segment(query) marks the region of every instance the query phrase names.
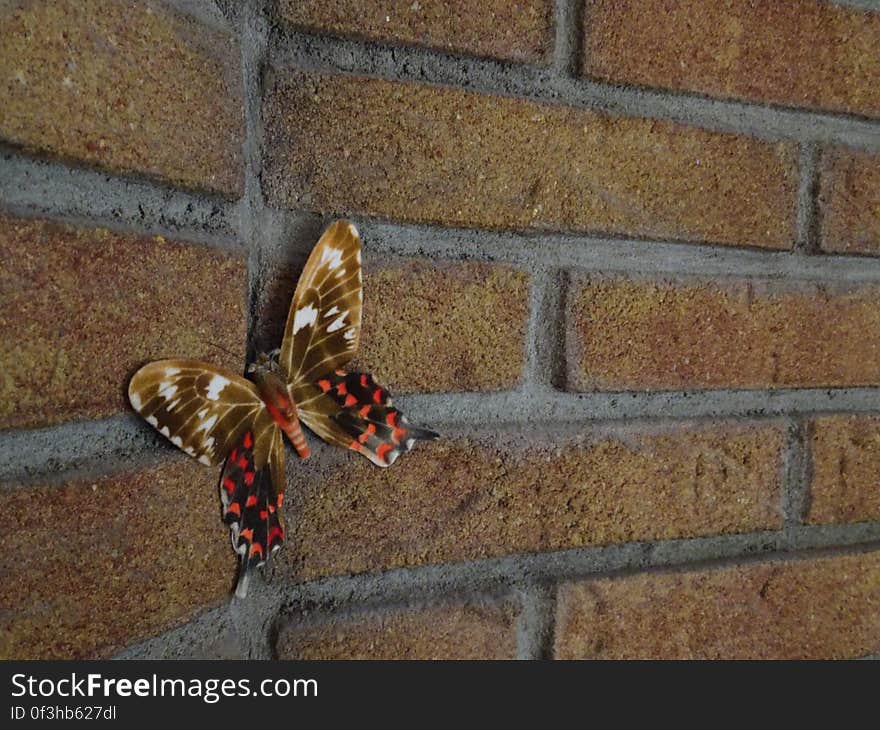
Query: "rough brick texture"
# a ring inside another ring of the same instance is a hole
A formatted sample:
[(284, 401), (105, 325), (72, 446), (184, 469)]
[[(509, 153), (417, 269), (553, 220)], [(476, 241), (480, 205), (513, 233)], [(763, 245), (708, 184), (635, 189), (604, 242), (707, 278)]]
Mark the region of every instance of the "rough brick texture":
[(591, 112), (433, 86), (340, 76), (328, 76), (276, 71), (269, 81), (264, 107), (266, 135), (264, 180), (270, 205), (328, 212), (355, 212), (407, 220), (504, 229), (565, 229), (779, 248), (791, 247), (794, 235), (795, 154), (792, 145), (717, 133), (651, 120), (614, 118)]
[(845, 288), (806, 283), (773, 283), (742, 280), (716, 281), (690, 279), (672, 280), (645, 280), (636, 278), (587, 276), (573, 280), (568, 303), (568, 385), (577, 390), (808, 387), (877, 385), (880, 381), (880, 291), (873, 286)]
[(162, 463), (103, 476), (71, 478), (62, 483), (26, 486), (2, 484), (7, 513), (15, 516), (15, 526), (0, 533), (0, 569), (9, 588), (0, 598), (0, 658), (81, 658), (105, 656), (123, 646), (191, 616), (199, 607), (220, 601), (229, 592), (236, 559), (229, 546), (228, 530), (219, 522), (215, 474), (185, 457), (176, 455)]
[(339, 659), (426, 659), (437, 660), (460, 659), (515, 659), (517, 649), (516, 634), (517, 606), (510, 601), (486, 599), (416, 607), (398, 607), (364, 611), (318, 623), (294, 623), (285, 628), (279, 636), (277, 651), (279, 658), (316, 660)]
[(296, 527), (279, 559), (284, 572), (303, 578), (420, 564), (649, 539), (664, 539), (778, 528), (781, 524), (779, 501), (784, 435), (775, 424), (692, 425), (646, 432), (622, 431), (588, 434), (572, 441), (570, 434), (553, 443), (503, 432), (489, 438), (467, 438), (453, 431), (436, 443), (422, 444), (388, 470), (377, 470), (358, 455), (337, 453), (335, 457), (295, 464), (297, 489), (287, 493), (288, 521)]
[(124, 395), (128, 378), (137, 367), (149, 360), (173, 356), (206, 359), (239, 371), (243, 367), (246, 326), (245, 306), (247, 281), (246, 262), (242, 256), (225, 254), (205, 247), (116, 234), (105, 230), (0, 216), (0, 341), (0, 427), (40, 426), (77, 418), (104, 417), (127, 407)]
[(5, 69), (0, 87), (0, 138), (25, 148), (95, 164), (113, 171), (140, 173), (187, 187), (236, 196), (242, 191), (243, 109), (239, 50), (231, 37), (206, 29), (188, 17), (174, 13), (155, 1), (63, 0), (56, 2), (23, 1), (4, 5), (0, 25), (0, 68)]
[(880, 552), (786, 562), (765, 562), (712, 570), (642, 574), (624, 578), (589, 580), (564, 586), (560, 591), (557, 617), (556, 654), (557, 658), (660, 659), (724, 658), (729, 659), (812, 659), (857, 657), (880, 651)]
[(811, 523), (874, 521), (880, 521), (880, 489), (877, 484), (880, 473), (880, 421), (877, 417), (836, 415), (819, 417), (812, 422), (810, 429), (810, 439), (812, 462), (812, 475), (809, 510), (806, 519)]
[(880, 15), (817, 0), (781, 0), (757, 3), (747, 0), (585, 0), (583, 72), (590, 76), (619, 83), (669, 88), (726, 97), (880, 117)]
[(455, 3), (405, 0), (331, 0), (280, 0), (280, 13), (283, 19), (296, 26), (309, 30), (376, 40), (428, 46), (448, 51), (515, 61), (522, 61), (546, 65), (552, 56), (554, 33), (552, 0), (529, 0), (513, 3), (508, 0), (459, 0)]
[(824, 151), (821, 159), (819, 208), (821, 225), (821, 247), (824, 251), (876, 255), (880, 254), (880, 156), (841, 148)]
[[(529, 276), (513, 267), (476, 263), (433, 262), (414, 259), (372, 264), (369, 255), (365, 261), (363, 326), (359, 351), (349, 369), (371, 372), (394, 393), (420, 392), (504, 390), (513, 388), (520, 382), (525, 359), (525, 338), (528, 315)], [(284, 267), (271, 275), (264, 309), (265, 349), (271, 349), (279, 343), (300, 270), (294, 267)]]

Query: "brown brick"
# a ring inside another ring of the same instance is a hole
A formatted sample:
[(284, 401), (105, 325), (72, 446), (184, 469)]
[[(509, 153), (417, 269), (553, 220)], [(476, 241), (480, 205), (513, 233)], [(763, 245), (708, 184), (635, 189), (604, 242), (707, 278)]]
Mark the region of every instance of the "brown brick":
[[(520, 382), (525, 356), (525, 335), (528, 312), (529, 277), (523, 272), (510, 267), (476, 263), (431, 262), (411, 259), (372, 265), (368, 257), (365, 261), (363, 327), (359, 353), (349, 369), (374, 373), (379, 381), (394, 393), (456, 391), (502, 390), (514, 388)], [(264, 346), (271, 350), (280, 341), (299, 270), (284, 267), (271, 282), (264, 311), (266, 335)]]
[(485, 599), (412, 607), (398, 607), (365, 611), (317, 623), (292, 624), (282, 631), (277, 648), (279, 658), (319, 660), (338, 659), (515, 659), (517, 649), (516, 633), (517, 607), (510, 601)]
[(555, 651), (557, 658), (649, 659), (814, 659), (864, 656), (880, 650), (880, 552), (790, 561), (772, 561), (702, 571), (655, 573), (572, 583), (560, 588)]
[(455, 4), (401, 0), (282, 0), (280, 4), (280, 12), (283, 18), (294, 25), (308, 30), (382, 41), (427, 46), (447, 51), (514, 61), (522, 61), (548, 65), (552, 56), (554, 39), (553, 2), (549, 0), (529, 0), (513, 3), (508, 0), (461, 0)]
[(589, 276), (574, 281), (568, 303), (568, 325), (569, 387), (580, 390), (715, 388), (815, 387), (872, 385), (880, 382), (880, 292), (874, 286), (832, 287), (805, 282), (783, 283), (736, 280), (720, 282), (692, 279), (648, 281), (636, 278)]
[(152, 1), (62, 0), (55, 2), (22, 1), (4, 5), (0, 27), (0, 68), (5, 69), (0, 87), (0, 137), (26, 149), (79, 160), (117, 172), (131, 172), (161, 178), (178, 185), (235, 196), (242, 191), (243, 169), (241, 149), (244, 128), (240, 56), (236, 43), (230, 36), (215, 32)]
[(57, 483), (31, 486), (1, 485), (8, 513), (15, 516), (14, 527), (0, 533), (0, 570), (9, 589), (0, 596), (0, 656), (4, 658), (80, 658), (105, 656), (147, 635), (158, 632), (193, 615), (201, 607), (224, 599), (235, 575), (235, 557), (230, 548), (228, 532), (219, 519), (215, 474), (186, 457), (176, 456), (161, 463), (94, 478), (80, 477)]
[(191, 357), (213, 361), (237, 371), (243, 369), (246, 328), (245, 310), (247, 274), (244, 258), (199, 246), (117, 234), (102, 229), (80, 228), (38, 220), (25, 220), (0, 215), (0, 402), (0, 427), (40, 426), (77, 418), (104, 417), (129, 406), (124, 396), (129, 375), (144, 362), (163, 357)]
[(751, 0), (585, 0), (583, 72), (589, 76), (618, 83), (669, 88), (714, 96), (875, 116), (880, 115), (880, 14), (813, 0), (789, 0), (756, 3)]
[(790, 247), (794, 236), (795, 160), (794, 147), (652, 120), (609, 117), (599, 113), (441, 87), (344, 76), (327, 76), (278, 71), (269, 79), (264, 107), (266, 133), (264, 182), (270, 204), (337, 213), (350, 211), (406, 220), (501, 229), (562, 229), (780, 248)]
[(880, 520), (880, 490), (877, 485), (880, 472), (880, 418), (860, 415), (833, 415), (816, 418), (811, 424), (810, 435), (812, 462), (811, 503), (806, 521), (813, 523), (836, 523)]
[(820, 193), (821, 247), (824, 251), (880, 255), (880, 156), (845, 149), (837, 148), (825, 152), (822, 156), (820, 171)]
[(785, 435), (777, 424), (713, 424), (685, 424), (652, 430), (619, 429), (551, 439), (537, 435), (521, 436), (502, 430), (490, 437), (469, 437), (453, 430), (436, 443), (422, 444), (388, 470), (377, 470), (362, 457), (336, 450), (332, 457), (296, 464), (297, 489), (287, 494), (288, 522), (297, 525), (279, 559), (282, 572), (303, 578), (536, 551), (552, 551), (588, 545), (775, 529), (780, 526), (779, 492)]

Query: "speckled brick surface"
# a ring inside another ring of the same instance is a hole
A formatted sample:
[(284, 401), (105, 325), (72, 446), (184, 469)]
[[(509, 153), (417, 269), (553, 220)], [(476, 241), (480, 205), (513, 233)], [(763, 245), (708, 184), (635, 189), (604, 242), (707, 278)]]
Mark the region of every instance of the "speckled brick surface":
[(295, 26), (313, 31), (431, 47), (452, 52), (546, 65), (551, 58), (554, 38), (553, 1), (549, 0), (528, 0), (514, 3), (507, 0), (458, 0), (448, 2), (393, 0), (280, 0), (279, 9), (282, 19)]
[(880, 551), (870, 553), (792, 561), (752, 563), (734, 567), (687, 572), (662, 572), (570, 583), (561, 588), (558, 602), (556, 658), (653, 659), (822, 659), (859, 657), (880, 651)]
[(77, 418), (104, 417), (128, 408), (125, 392), (129, 376), (144, 362), (165, 357), (205, 359), (238, 371), (243, 368), (246, 321), (247, 268), (244, 257), (201, 246), (114, 233), (104, 229), (72, 226), (0, 215), (0, 344), (0, 428), (48, 425)]
[(832, 148), (825, 151), (821, 158), (819, 177), (819, 211), (821, 226), (820, 246), (824, 251), (832, 252), (880, 255), (880, 156), (843, 148)]
[(744, 280), (656, 279), (592, 276), (575, 279), (568, 298), (568, 387), (577, 390), (806, 387), (876, 385), (880, 380), (880, 292), (874, 285), (833, 287), (810, 283), (774, 283)]
[(380, 471), (355, 454), (339, 453), (328, 459), (294, 463), (297, 489), (288, 493), (286, 504), (288, 523), (297, 525), (279, 558), (279, 571), (302, 578), (511, 554), (631, 541), (743, 532), (781, 527), (779, 496), (784, 438), (779, 424), (680, 425), (647, 433), (632, 429), (610, 434), (561, 435), (555, 442), (539, 435), (527, 443), (511, 433), (483, 439), (466, 438), (452, 430), (436, 443), (421, 444), (391, 469)]
[[(525, 339), (528, 314), (529, 278), (525, 272), (508, 266), (409, 259), (373, 264), (368, 259), (364, 271), (363, 327), (358, 354), (348, 369), (371, 372), (394, 393), (421, 392), (507, 390), (516, 387), (521, 380), (525, 356)], [(271, 334), (266, 341), (280, 341), (299, 271), (291, 267), (273, 271), (263, 325)]]
[(864, 11), (821, 0), (779, 0), (757, 3), (747, 0), (586, 0), (583, 18), (584, 36), (583, 72), (589, 76), (620, 83), (666, 88), (732, 98), (880, 117), (880, 13)]
[(501, 229), (542, 229), (588, 231), (786, 249), (794, 243), (795, 147), (652, 120), (608, 117), (594, 112), (420, 84), (277, 71), (270, 74), (263, 110), (266, 134), (264, 184), (270, 205), (334, 213), (362, 213), (395, 219)]
[(460, 659), (516, 659), (516, 621), (518, 608), (512, 601), (500, 599), (472, 599), (468, 601), (446, 601), (438, 604), (408, 607), (395, 607), (364, 611), (312, 623), (293, 622), (280, 633), (276, 652), (281, 659), (327, 660), (332, 659), (424, 659), (437, 660)]
[(235, 576), (235, 557), (229, 545), (228, 530), (219, 519), (215, 472), (177, 454), (164, 462), (98, 477), (67, 477), (64, 482), (23, 487), (13, 484), (0, 484), (9, 513), (15, 516), (15, 527), (0, 534), (0, 568), (8, 587), (0, 597), (0, 658), (82, 658), (106, 656), (129, 643), (191, 617), (197, 609), (224, 600)]
[(4, 4), (0, 12), (0, 68), (4, 69), (0, 89), (0, 138), (31, 151), (88, 163), (116, 172), (142, 174), (181, 186), (237, 197), (243, 189), (242, 147), (244, 124), (239, 48), (231, 36), (214, 31), (156, 1), (62, 0), (55, 2), (23, 0)]
[(810, 425), (811, 471), (810, 500), (807, 521), (811, 523), (837, 523), (867, 521), (880, 521), (880, 487), (877, 482), (880, 471), (880, 420), (876, 416), (860, 415), (830, 415), (815, 418)]

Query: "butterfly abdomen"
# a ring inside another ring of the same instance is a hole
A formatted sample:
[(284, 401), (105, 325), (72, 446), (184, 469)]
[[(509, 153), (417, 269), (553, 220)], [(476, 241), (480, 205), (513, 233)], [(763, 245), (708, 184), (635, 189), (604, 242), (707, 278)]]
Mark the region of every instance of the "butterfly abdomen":
[(264, 364), (270, 362), (264, 358), (253, 370), (255, 383), (271, 417), (286, 434), (300, 457), (307, 458), (310, 454), (310, 450), (302, 429), (297, 412), (296, 404), (288, 393), (287, 386), (281, 378), (271, 367)]

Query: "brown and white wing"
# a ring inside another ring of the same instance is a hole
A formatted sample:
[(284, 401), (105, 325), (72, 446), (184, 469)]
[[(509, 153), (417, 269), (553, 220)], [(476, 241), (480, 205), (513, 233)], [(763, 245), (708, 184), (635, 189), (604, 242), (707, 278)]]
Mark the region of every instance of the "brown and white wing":
[(151, 425), (178, 447), (204, 464), (219, 465), (249, 432), (254, 442), (253, 455), (255, 468), (260, 469), (266, 464), (278, 429), (251, 382), (222, 368), (196, 361), (184, 360), (165, 360), (149, 363), (136, 372), (129, 384), (129, 399), (133, 407)]
[(362, 292), (360, 239), (356, 228), (348, 221), (337, 221), (327, 228), (309, 257), (294, 294), (286, 325), (279, 360), (290, 384), (310, 382), (340, 367), (352, 358), (358, 346), (361, 324)]

